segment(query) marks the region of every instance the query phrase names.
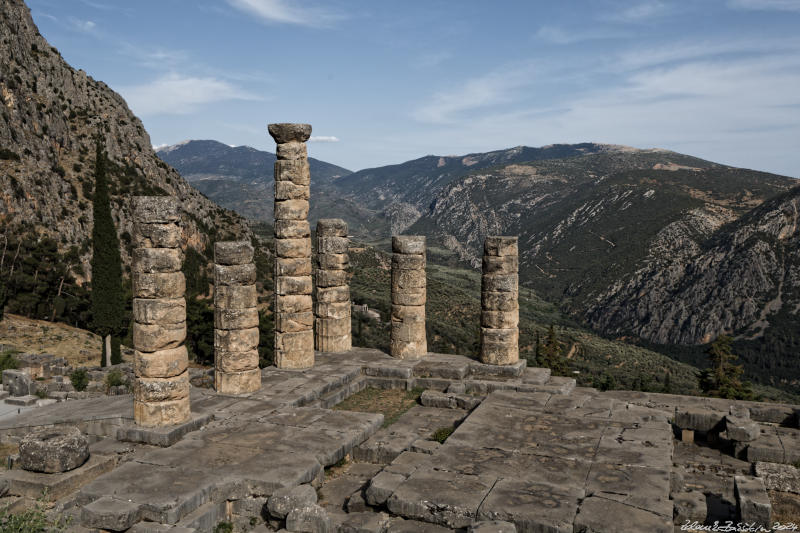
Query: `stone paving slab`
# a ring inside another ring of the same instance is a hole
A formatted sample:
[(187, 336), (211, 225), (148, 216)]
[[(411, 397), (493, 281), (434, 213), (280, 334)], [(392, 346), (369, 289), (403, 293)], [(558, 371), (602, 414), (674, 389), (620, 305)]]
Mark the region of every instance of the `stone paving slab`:
[(500, 479), (493, 487), (480, 506), (477, 515), (477, 520), (499, 520), (513, 523), (519, 532), (540, 531), (571, 533), (579, 502), (584, 497), (584, 490), (571, 486), (564, 486), (556, 484), (539, 483), (514, 479)]

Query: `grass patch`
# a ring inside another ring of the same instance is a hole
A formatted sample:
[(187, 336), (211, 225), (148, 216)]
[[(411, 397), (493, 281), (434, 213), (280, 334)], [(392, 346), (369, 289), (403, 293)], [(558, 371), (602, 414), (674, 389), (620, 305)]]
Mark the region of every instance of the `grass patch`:
[(431, 439), (440, 443), (440, 444), (444, 444), (448, 437), (454, 432), (455, 428), (451, 426), (447, 427), (443, 427), (438, 429), (432, 434)]
[(423, 389), (417, 388), (410, 391), (398, 389), (380, 389), (369, 387), (338, 403), (333, 409), (340, 410), (375, 413), (380, 413), (384, 415), (384, 421), (382, 427), (387, 427), (397, 421), (401, 415), (417, 404)]
[(0, 443), (0, 468), (7, 467), (8, 463), (8, 459), (10, 456), (18, 454), (19, 450), (18, 444), (8, 443)]

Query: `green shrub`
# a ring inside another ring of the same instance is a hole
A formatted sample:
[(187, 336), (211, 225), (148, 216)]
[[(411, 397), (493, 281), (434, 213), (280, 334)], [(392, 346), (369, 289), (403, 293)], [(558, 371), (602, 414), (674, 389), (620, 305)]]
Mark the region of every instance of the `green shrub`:
[(233, 524), (229, 522), (221, 522), (216, 525), (214, 529), (214, 533), (233, 533)]
[(14, 356), (16, 352), (12, 351), (4, 351), (0, 353), (0, 373), (2, 370), (17, 369), (19, 366), (19, 362)]
[(36, 396), (40, 398), (41, 399), (46, 399), (47, 397), (47, 391), (44, 389), (37, 389), (36, 392)]
[(454, 431), (454, 427), (443, 427), (436, 430), (433, 434), (431, 438), (435, 441), (440, 442), (438, 443), (443, 444), (446, 440)]
[(112, 387), (124, 385), (127, 386), (128, 382), (123, 372), (117, 369), (114, 369), (107, 374), (105, 378), (105, 383), (107, 388), (109, 389)]
[(62, 518), (52, 520), (47, 517), (44, 511), (44, 507), (41, 500), (36, 503), (34, 507), (20, 512), (11, 513), (6, 506), (0, 510), (0, 533), (56, 533), (64, 531), (69, 527), (69, 521)]
[(76, 391), (84, 391), (88, 385), (89, 380), (88, 375), (85, 369), (79, 368), (70, 373), (69, 377), (72, 384)]

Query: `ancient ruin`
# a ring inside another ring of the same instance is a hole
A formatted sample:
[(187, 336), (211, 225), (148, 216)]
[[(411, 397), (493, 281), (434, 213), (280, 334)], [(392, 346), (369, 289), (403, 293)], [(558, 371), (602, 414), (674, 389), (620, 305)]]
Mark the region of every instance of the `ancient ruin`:
[(503, 365), (510, 365), (519, 361), (519, 338), (518, 269), (519, 265), (517, 237), (490, 236), (485, 239), (482, 267), (480, 360), (486, 364)]
[(403, 359), (419, 359), (427, 353), (427, 345), (425, 324), (426, 276), (425, 236), (393, 236), (392, 241), (391, 286), (392, 307), (391, 312), (391, 356)]
[(310, 226), (308, 220), (310, 189), (310, 172), (305, 141), (311, 136), (311, 126), (306, 124), (270, 124), (268, 129), (276, 144), (274, 217), (275, 215), (275, 363), (278, 368), (293, 369), (311, 368), (314, 364), (314, 318), (312, 302), (312, 275)]
[(215, 267), (214, 289), (215, 325), (214, 343), (215, 357), (215, 388), (219, 393), (234, 394), (242, 394), (258, 390), (261, 383), (258, 348), (259, 340), (259, 316), (257, 307), (256, 270), (253, 260), (254, 249), (246, 240), (234, 242), (217, 242), (214, 249)]
[(348, 250), (349, 242), (346, 222), (340, 219), (319, 219), (316, 229), (317, 253), (315, 280), (316, 289), (314, 306), (315, 314), (315, 349), (321, 352), (343, 352), (351, 349), (351, 311), (347, 269), (349, 265)]
[(133, 305), (133, 342), (135, 351), (134, 419), (140, 426), (167, 426), (187, 421), (190, 415), (189, 395), (188, 356), (184, 342), (186, 335), (185, 279), (182, 271), (183, 253), (181, 249), (180, 208), (176, 199), (169, 197), (136, 197), (133, 201), (135, 228), (132, 268), (134, 300)]

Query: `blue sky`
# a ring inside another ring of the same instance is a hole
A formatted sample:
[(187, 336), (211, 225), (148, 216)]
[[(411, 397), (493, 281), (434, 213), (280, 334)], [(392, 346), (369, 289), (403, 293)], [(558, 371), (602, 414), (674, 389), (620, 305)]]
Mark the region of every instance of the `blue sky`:
[(534, 1), (195, 0), (27, 0), (41, 32), (75, 68), (81, 68), (121, 93), (144, 123), (155, 146), (190, 139), (214, 139), (230, 144), (275, 150), (265, 128), (268, 122), (310, 122), (315, 133), (309, 154), (354, 170), (405, 161), (426, 155), (464, 154), (516, 146), (588, 141), (666, 148), (724, 163), (800, 177), (800, 0), (656, 0)]

